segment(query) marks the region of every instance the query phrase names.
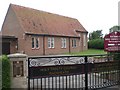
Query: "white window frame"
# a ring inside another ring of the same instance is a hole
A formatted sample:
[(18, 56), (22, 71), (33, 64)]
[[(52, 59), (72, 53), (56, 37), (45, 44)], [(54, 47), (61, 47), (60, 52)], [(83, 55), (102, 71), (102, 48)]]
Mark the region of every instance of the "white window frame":
[(32, 49), (35, 49), (35, 39), (36, 38), (32, 37)]
[(36, 46), (35, 44), (37, 50), (38, 49), (40, 48), (39, 39), (40, 38), (35, 38), (35, 42)]
[(61, 48), (66, 48), (66, 38), (61, 38)]
[[(38, 37), (32, 37), (32, 49), (39, 49), (40, 48), (39, 39)], [(33, 46), (34, 44), (34, 48)]]
[(51, 38), (48, 38), (48, 48), (51, 48)]
[(54, 46), (54, 37), (48, 37), (48, 48), (54, 48), (55, 44)]
[(75, 48), (77, 47), (77, 40), (76, 39), (72, 39), (72, 47)]

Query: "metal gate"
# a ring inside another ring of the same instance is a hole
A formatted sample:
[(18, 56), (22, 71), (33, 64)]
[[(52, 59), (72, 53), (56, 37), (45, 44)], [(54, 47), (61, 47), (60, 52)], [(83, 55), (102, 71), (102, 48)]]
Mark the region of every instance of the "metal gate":
[(120, 60), (115, 60), (114, 55), (91, 55), (87, 56), (57, 56), (51, 57), (53, 56), (45, 57), (29, 57), (28, 60), (28, 89), (30, 90), (34, 90), (55, 89), (74, 89), (81, 90), (96, 89), (103, 88), (111, 86), (120, 84)]

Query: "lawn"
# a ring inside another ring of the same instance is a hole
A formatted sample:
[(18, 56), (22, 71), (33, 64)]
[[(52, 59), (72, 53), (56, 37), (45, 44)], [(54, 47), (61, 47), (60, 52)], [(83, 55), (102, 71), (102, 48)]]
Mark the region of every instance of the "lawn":
[(108, 53), (103, 50), (95, 49), (88, 49), (88, 50), (80, 52), (75, 53), (71, 53), (71, 55), (91, 55), (102, 54), (106, 54)]

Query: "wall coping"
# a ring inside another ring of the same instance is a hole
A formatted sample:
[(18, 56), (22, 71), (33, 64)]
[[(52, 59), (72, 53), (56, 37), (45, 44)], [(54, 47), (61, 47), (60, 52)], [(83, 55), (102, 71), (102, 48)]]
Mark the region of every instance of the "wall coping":
[(6, 55), (10, 58), (26, 58), (28, 56), (26, 54), (18, 53), (14, 53), (16, 54), (12, 54)]

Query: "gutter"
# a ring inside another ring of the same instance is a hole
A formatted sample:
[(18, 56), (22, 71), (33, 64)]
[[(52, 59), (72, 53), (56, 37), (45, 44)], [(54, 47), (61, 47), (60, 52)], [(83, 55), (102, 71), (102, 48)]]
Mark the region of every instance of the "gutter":
[(66, 37), (71, 38), (69, 37), (74, 38), (79, 38), (79, 36), (70, 36), (60, 35), (56, 35), (44, 34), (37, 34), (29, 32), (25, 32), (26, 35), (30, 35), (37, 36), (48, 36), (61, 37)]

